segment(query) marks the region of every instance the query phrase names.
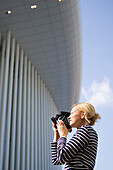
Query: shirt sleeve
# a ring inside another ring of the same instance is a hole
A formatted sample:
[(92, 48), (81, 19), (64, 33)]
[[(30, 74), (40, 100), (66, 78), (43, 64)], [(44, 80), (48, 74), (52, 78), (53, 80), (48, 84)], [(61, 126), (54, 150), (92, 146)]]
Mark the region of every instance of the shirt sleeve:
[(89, 139), (89, 135), (88, 130), (86, 127), (82, 127), (78, 129), (76, 133), (66, 145), (66, 138), (62, 137), (57, 141), (55, 145), (57, 146), (54, 147), (52, 143), (52, 163), (55, 164), (63, 164), (68, 161), (72, 158), (76, 156), (77, 153), (87, 145), (88, 145)]

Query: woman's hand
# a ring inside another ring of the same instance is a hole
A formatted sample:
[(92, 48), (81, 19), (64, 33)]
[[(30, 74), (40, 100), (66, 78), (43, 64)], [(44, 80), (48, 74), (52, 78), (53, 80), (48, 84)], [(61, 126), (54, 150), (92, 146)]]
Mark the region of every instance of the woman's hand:
[(60, 137), (64, 137), (67, 138), (67, 135), (69, 131), (66, 127), (64, 122), (62, 120), (58, 120), (57, 122), (57, 126)]

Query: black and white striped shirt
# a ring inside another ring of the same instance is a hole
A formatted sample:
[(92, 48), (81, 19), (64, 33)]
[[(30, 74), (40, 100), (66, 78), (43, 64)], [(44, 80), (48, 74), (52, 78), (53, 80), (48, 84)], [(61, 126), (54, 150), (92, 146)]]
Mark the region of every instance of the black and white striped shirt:
[(68, 143), (66, 143), (66, 139), (65, 137), (61, 137), (57, 142), (51, 142), (52, 161), (52, 164), (56, 165), (60, 165), (65, 164), (65, 170), (71, 170), (75, 169), (80, 170), (80, 169), (84, 170), (86, 169), (93, 170), (95, 164), (96, 154), (97, 153), (98, 137), (96, 132), (91, 126), (85, 125), (81, 127), (80, 127)]

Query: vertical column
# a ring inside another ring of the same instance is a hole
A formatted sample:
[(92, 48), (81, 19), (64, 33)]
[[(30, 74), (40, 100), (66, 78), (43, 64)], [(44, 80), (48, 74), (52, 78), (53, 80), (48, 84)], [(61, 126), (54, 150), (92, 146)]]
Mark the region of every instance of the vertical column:
[[(50, 115), (49, 117), (50, 113), (50, 96), (48, 91), (48, 123), (49, 121)], [(50, 149), (48, 152), (48, 160), (49, 158), (48, 169), (52, 170), (51, 169), (50, 162), (51, 161), (50, 158)], [(50, 139), (50, 133), (48, 133), (48, 144), (49, 146)], [(50, 126), (48, 126), (48, 132), (50, 132)], [(49, 147), (49, 148), (50, 148), (51, 147)]]
[(22, 116), (22, 145), (21, 152), (22, 150), (21, 161), (21, 170), (25, 170), (25, 153), (26, 149), (25, 151), (26, 147), (26, 144), (25, 146), (26, 142), (26, 97), (27, 87), (26, 89), (27, 81), (27, 55), (25, 55), (24, 65), (24, 69), (23, 84), (23, 104), (22, 109), (23, 107)]
[[(5, 68), (4, 62), (5, 52), (6, 44), (6, 40), (3, 40), (2, 47), (2, 53), (0, 67), (0, 117), (1, 117), (1, 107), (2, 101), (3, 99), (2, 98), (3, 88), (3, 84), (4, 70), (4, 66)], [(0, 119), (1, 119), (1, 118), (0, 118)]]
[(40, 111), (41, 115), (41, 130), (40, 128), (41, 132), (41, 155), (42, 157), (41, 158), (42, 170), (44, 170), (44, 123), (43, 118), (44, 120), (43, 115), (43, 81), (41, 78), (41, 99), (40, 97), (41, 103), (41, 113)]
[(34, 100), (35, 105), (35, 109), (34, 114), (35, 112), (34, 119), (34, 123), (35, 127), (34, 130), (34, 134), (35, 140), (34, 138), (35, 142), (34, 144), (36, 145), (34, 145), (35, 149), (35, 155), (34, 153), (35, 157), (35, 168), (33, 169), (37, 170), (37, 159), (38, 161), (37, 152), (38, 151), (37, 148), (38, 143), (37, 140), (37, 131), (38, 133), (37, 124), (37, 70), (35, 70), (35, 102)]
[[(50, 97), (51, 107), (50, 116), (51, 118), (54, 111), (53, 110), (53, 103), (51, 95)], [(50, 143), (53, 139), (52, 134), (53, 136), (53, 131), (50, 135), (49, 141), (50, 139), (49, 144), (49, 149), (50, 147)], [(49, 150), (50, 154), (50, 162), (52, 160), (51, 156), (51, 152)], [(50, 129), (51, 132), (52, 128), (51, 130), (52, 125), (51, 124)], [(51, 170), (53, 170), (53, 166), (51, 166)], [(56, 168), (55, 167), (55, 169), (56, 169)]]
[[(0, 74), (0, 101), (1, 101), (1, 73)], [(2, 37), (1, 32), (0, 34), (0, 47), (1, 49), (2, 41), (2, 39), (1, 41)], [(0, 59), (0, 69), (1, 67), (1, 57)], [(0, 106), (0, 112), (1, 110), (1, 104)], [(1, 68), (0, 71), (1, 72)], [(0, 102), (0, 103), (1, 103), (1, 102)]]
[[(1, 41), (2, 37), (1, 32), (0, 34), (0, 47), (1, 49), (2, 39)], [(0, 69), (1, 67), (1, 56), (0, 58)], [(1, 85), (1, 73), (0, 75), (0, 85)], [(1, 72), (1, 68), (0, 70)], [(0, 86), (0, 87), (1, 87), (1, 86)]]
[(45, 83), (43, 83), (43, 123), (44, 127), (43, 131), (44, 129), (43, 133), (44, 139), (43, 138), (44, 142), (43, 144), (44, 154), (44, 170), (45, 170), (46, 164), (46, 145), (45, 147), (46, 143), (46, 129), (47, 123), (47, 119), (45, 111)]
[(16, 151), (16, 155), (15, 153), (16, 159), (16, 168), (14, 169), (19, 170), (20, 170), (20, 158), (21, 144), (21, 120), (22, 106), (22, 90), (23, 76), (23, 50), (21, 50), (20, 57), (20, 62), (19, 73), (19, 77), (18, 92), (18, 104), (17, 119), (17, 136)]
[(6, 131), (6, 139), (5, 154), (5, 158), (4, 156), (5, 160), (4, 165), (4, 170), (8, 170), (9, 160), (9, 154), (10, 138), (10, 133), (11, 119), (11, 115), (12, 99), (13, 83), (13, 76), (14, 62), (15, 46), (15, 38), (12, 39), (11, 53), (11, 57), (10, 70), (9, 79), (9, 83), (8, 98), (8, 103), (7, 116)]
[(30, 170), (30, 107), (31, 101), (30, 103), (31, 93), (31, 89), (30, 91), (31, 85), (31, 61), (28, 61), (28, 72), (27, 87), (27, 121), (26, 128), (27, 126), (26, 131), (26, 170)]
[(9, 30), (8, 34), (7, 39), (6, 56), (5, 70), (4, 79), (3, 94), (2, 102), (1, 111), (0, 127), (0, 170), (2, 170), (3, 161), (3, 157), (4, 143), (4, 138), (5, 128), (6, 112), (7, 98), (7, 94), (8, 80), (8, 76), (9, 62), (10, 46), (11, 37), (11, 33)]
[(35, 170), (34, 169), (34, 67), (32, 64), (32, 74), (31, 79), (32, 77), (32, 82), (31, 97), (32, 101), (31, 102), (31, 169)]
[(37, 126), (38, 130), (38, 135), (37, 133), (38, 137), (38, 144), (39, 142), (38, 147), (38, 164), (39, 162), (38, 167), (39, 170), (42, 169), (41, 162), (41, 112), (40, 109), (41, 111), (40, 106), (41, 108), (40, 100), (41, 96), (40, 98), (41, 92), (40, 93), (41, 89), (40, 85), (41, 87), (41, 83), (40, 80), (41, 82), (40, 75), (38, 75), (38, 128)]
[[(53, 111), (52, 109), (53, 105), (52, 96), (50, 94), (50, 106), (49, 119), (51, 118)], [(52, 133), (50, 133), (49, 140), (49, 147), (50, 149), (50, 143), (53, 139), (53, 136), (51, 135), (53, 135), (52, 126), (49, 126), (49, 130), (52, 131)], [(50, 163), (52, 159), (51, 156), (51, 151), (49, 150), (50, 159)], [(52, 167), (51, 168), (52, 170)]]
[[(50, 119), (52, 111), (51, 107), (52, 109), (52, 105), (51, 96), (49, 92), (49, 97), (50, 109), (49, 114), (48, 115)], [(50, 148), (51, 137), (52, 135), (50, 132), (49, 137), (49, 148)], [(49, 162), (51, 161), (51, 153), (49, 149)], [(49, 131), (51, 131), (51, 126), (49, 126)]]
[[(45, 145), (45, 152), (46, 166), (46, 170), (50, 170), (48, 168), (48, 150), (50, 149), (48, 145), (48, 139), (47, 141), (48, 137), (48, 126), (51, 126), (49, 125), (48, 116), (48, 110), (47, 97), (47, 86), (45, 89), (45, 113), (46, 121), (46, 125), (45, 138), (46, 138)], [(51, 123), (51, 122), (50, 121), (50, 123)]]
[(14, 83), (14, 88), (13, 103), (12, 118), (12, 125), (11, 140), (11, 156), (10, 165), (10, 169), (13, 170), (16, 168), (14, 166), (15, 162), (15, 137), (16, 133), (15, 135), (16, 131), (16, 122), (17, 106), (17, 98), (18, 82), (18, 72), (19, 56), (19, 52), (20, 46), (18, 43), (16, 47), (16, 53), (15, 64), (15, 68)]

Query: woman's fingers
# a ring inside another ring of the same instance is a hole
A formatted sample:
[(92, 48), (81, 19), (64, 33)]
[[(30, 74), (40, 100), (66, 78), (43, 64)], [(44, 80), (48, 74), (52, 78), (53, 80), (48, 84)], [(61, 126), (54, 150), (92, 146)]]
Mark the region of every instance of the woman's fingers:
[(62, 120), (58, 120), (57, 122), (57, 126), (65, 125), (64, 124), (64, 122)]
[(57, 125), (58, 130), (60, 137), (67, 137), (68, 131), (68, 130), (65, 125), (65, 124), (62, 120), (58, 120)]
[(52, 121), (53, 127), (55, 127), (55, 123), (53, 122)]

